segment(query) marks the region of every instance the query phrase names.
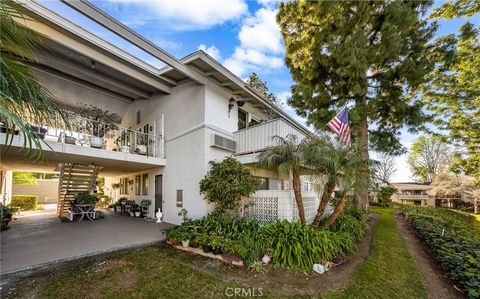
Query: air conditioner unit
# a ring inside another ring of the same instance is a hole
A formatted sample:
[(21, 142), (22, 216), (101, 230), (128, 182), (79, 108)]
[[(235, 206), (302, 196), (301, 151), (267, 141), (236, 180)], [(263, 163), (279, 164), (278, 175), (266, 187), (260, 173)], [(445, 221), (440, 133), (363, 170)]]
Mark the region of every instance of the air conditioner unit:
[(236, 142), (233, 140), (216, 134), (212, 134), (211, 137), (211, 146), (234, 152), (236, 151)]

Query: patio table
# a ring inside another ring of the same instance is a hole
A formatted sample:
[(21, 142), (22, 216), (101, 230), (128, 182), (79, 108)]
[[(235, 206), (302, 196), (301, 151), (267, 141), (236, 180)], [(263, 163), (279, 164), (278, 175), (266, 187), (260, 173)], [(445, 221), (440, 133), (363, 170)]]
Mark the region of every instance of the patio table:
[(75, 205), (76, 208), (78, 208), (79, 212), (78, 214), (81, 214), (81, 216), (78, 222), (81, 222), (85, 216), (91, 221), (95, 220), (91, 217), (92, 212), (93, 214), (94, 212), (95, 204), (82, 204), (78, 205)]

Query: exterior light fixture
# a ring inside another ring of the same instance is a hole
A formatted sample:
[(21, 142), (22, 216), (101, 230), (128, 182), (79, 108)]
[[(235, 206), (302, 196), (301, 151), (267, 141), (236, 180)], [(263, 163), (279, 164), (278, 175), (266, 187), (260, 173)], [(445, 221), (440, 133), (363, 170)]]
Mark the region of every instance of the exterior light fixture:
[(235, 100), (232, 96), (229, 100), (228, 107), (228, 115), (230, 118), (230, 113), (233, 108), (235, 104)]

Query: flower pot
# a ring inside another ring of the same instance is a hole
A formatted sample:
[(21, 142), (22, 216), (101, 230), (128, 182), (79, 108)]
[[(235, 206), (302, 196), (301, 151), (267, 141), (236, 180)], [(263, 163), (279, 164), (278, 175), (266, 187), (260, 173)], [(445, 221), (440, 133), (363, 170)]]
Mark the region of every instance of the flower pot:
[(202, 245), (202, 248), (205, 253), (211, 253), (213, 250), (213, 248), (209, 245)]
[(223, 253), (221, 248), (216, 248), (214, 249), (213, 250), (213, 254), (216, 255), (221, 255)]
[(103, 138), (95, 136), (90, 136), (90, 146), (94, 148), (102, 148), (104, 143), (104, 142)]
[(141, 217), (141, 211), (135, 211), (134, 214), (135, 212), (135, 217), (138, 217), (136, 218)]
[(186, 241), (182, 241), (182, 246), (186, 248), (187, 247), (189, 247), (190, 240), (184, 240)]
[(191, 247), (198, 248), (199, 246), (199, 242), (196, 240), (192, 240), (190, 243)]
[(147, 147), (144, 145), (137, 145), (137, 151), (136, 149), (137, 154), (144, 155), (146, 155), (147, 151)]
[(134, 217), (135, 215), (133, 211), (130, 211), (129, 213), (131, 217)]
[(126, 153), (130, 153), (130, 146), (121, 146), (120, 149), (121, 152)]

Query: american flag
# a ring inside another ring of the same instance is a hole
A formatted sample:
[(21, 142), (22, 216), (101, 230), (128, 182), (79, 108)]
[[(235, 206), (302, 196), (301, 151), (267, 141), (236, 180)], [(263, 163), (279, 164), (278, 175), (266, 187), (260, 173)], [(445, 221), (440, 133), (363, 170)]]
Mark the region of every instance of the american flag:
[(345, 107), (326, 125), (335, 133), (336, 133), (340, 142), (341, 143), (347, 146), (351, 146), (351, 138), (350, 129), (348, 121), (348, 113), (349, 111), (347, 107)]

